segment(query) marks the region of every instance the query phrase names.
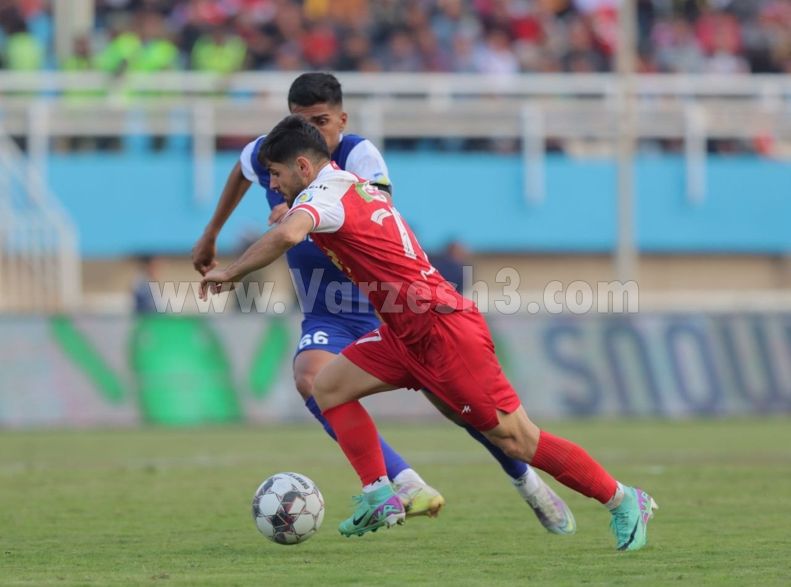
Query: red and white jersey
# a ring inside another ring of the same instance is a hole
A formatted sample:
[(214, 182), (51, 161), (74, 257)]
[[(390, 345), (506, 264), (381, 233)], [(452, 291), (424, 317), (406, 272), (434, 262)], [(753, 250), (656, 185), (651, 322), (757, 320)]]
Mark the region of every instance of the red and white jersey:
[(330, 163), (321, 170), (315, 180), (296, 197), (289, 215), (299, 211), (310, 214), (313, 220), (312, 239), (319, 247), (366, 295), (383, 320), (406, 345), (415, 344), (431, 331), (435, 313), (447, 313), (471, 308), (473, 303), (460, 295), (434, 268), (409, 227), (391, 203), (388, 196), (366, 181)]

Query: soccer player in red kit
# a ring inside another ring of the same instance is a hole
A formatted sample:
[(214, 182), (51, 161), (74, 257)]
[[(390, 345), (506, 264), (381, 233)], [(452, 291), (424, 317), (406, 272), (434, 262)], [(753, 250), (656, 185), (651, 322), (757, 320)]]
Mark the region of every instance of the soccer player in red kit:
[(201, 288), (203, 297), (237, 281), (246, 274), (268, 264), (310, 234), (314, 242), (363, 290), (385, 324), (348, 346), (317, 375), (312, 394), (336, 433), (339, 445), (361, 479), (363, 491), (353, 515), (341, 523), (339, 532), (348, 536), (403, 522), (404, 509), (388, 480), (375, 424), (358, 400), (367, 395), (400, 388), (430, 389), (463, 419), (509, 455), (543, 470), (565, 485), (604, 504), (611, 512), (611, 524), (618, 550), (636, 550), (646, 545), (646, 528), (657, 504), (644, 490), (620, 484), (580, 446), (540, 429), (528, 418), (520, 400), (500, 369), (487, 325), (473, 302), (458, 294), (431, 265), (412, 232), (385, 194), (368, 182), (333, 165), (325, 142), (316, 129), (299, 116), (289, 116), (278, 124), (267, 137), (259, 153), (271, 173), (271, 187), (282, 192), (291, 208), (285, 218), (224, 270), (214, 270), (204, 276)]

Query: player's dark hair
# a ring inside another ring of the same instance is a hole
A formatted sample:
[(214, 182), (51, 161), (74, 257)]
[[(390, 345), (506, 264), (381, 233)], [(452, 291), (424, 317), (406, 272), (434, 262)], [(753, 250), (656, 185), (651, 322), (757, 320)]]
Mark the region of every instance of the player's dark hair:
[(279, 122), (265, 138), (258, 155), (259, 161), (263, 166), (269, 162), (289, 164), (300, 155), (310, 155), (315, 159), (319, 158), (330, 159), (330, 152), (325, 140), (319, 131), (305, 119), (298, 115), (290, 115)]
[(343, 100), (341, 85), (337, 78), (329, 73), (312, 72), (302, 74), (294, 80), (290, 87), (288, 97), (288, 103), (303, 107), (307, 107), (322, 103), (333, 105), (341, 105)]

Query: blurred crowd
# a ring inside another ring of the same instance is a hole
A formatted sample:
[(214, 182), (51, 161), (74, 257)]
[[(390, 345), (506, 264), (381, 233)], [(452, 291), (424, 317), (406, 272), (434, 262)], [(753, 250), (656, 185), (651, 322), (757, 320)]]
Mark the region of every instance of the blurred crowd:
[[(118, 71), (150, 71), (182, 69), (228, 73), (245, 69), (428, 72), (472, 72), (506, 74), (521, 72), (602, 72), (614, 68), (618, 0), (96, 0), (96, 25), (92, 33), (76, 40), (71, 56), (58, 59), (53, 52), (52, 0), (0, 0), (0, 65), (9, 70), (53, 69)], [(638, 3), (639, 69), (644, 72), (726, 73), (791, 72), (791, 0), (634, 0)]]

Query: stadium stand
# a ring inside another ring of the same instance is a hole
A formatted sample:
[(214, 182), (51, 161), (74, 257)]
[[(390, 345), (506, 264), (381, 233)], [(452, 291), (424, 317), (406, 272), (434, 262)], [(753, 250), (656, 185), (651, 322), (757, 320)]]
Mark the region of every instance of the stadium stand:
[[(96, 25), (89, 39), (81, 43), (84, 62), (99, 70), (117, 70), (127, 66), (134, 70), (187, 69), (227, 72), (245, 69), (290, 71), (315, 68), (349, 71), (499, 73), (536, 72), (603, 72), (613, 70), (617, 0), (413, 0), (408, 2), (353, 0), (334, 1), (322, 0), (97, 0)], [(638, 68), (640, 72), (693, 73), (775, 73), (791, 71), (791, 3), (781, 0), (638, 0), (640, 52)], [(3, 0), (0, 4), (0, 57), (5, 68), (18, 70), (70, 68), (74, 63), (64, 60), (58, 64), (52, 48), (52, 23), (49, 0)], [(90, 59), (84, 54), (86, 46), (94, 48)]]

